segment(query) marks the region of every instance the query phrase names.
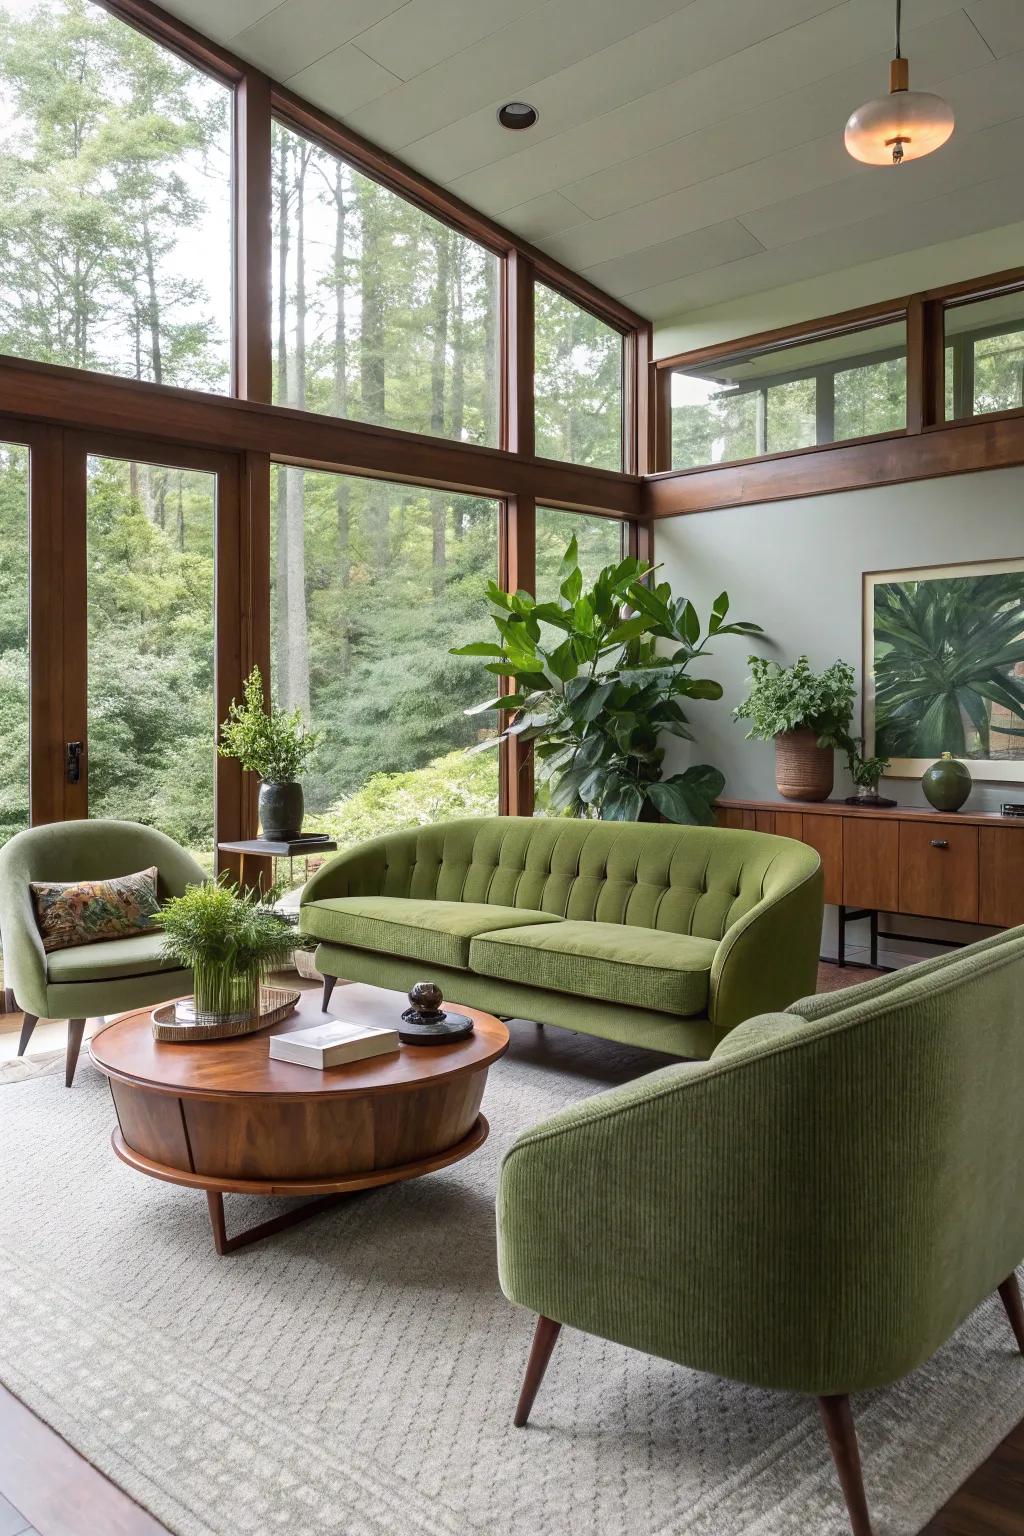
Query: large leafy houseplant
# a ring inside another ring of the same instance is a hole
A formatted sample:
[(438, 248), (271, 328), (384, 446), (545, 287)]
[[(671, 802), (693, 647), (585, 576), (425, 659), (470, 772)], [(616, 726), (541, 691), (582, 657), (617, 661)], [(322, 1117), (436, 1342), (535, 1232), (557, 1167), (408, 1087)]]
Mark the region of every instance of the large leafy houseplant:
[[(992, 706), (1001, 706), (1015, 723), (998, 723), (1000, 736), (1024, 738), (1024, 680), (1016, 671), (1024, 659), (1024, 583), (1019, 572), (999, 575), (885, 583), (876, 587), (874, 605), (876, 742), (879, 749), (895, 757), (926, 758), (949, 752), (955, 756), (992, 757)], [(976, 732), (976, 740), (969, 740), (968, 731)]]
[(270, 970), (287, 963), (297, 943), (292, 927), (273, 912), (255, 893), (240, 897), (222, 879), (188, 887), (183, 895), (168, 899), (153, 920), (164, 928), (164, 953), (179, 966), (192, 971), (196, 1013), (224, 1017), (252, 1017), (258, 1006), (260, 984)]
[(748, 622), (727, 623), (729, 601), (724, 591), (714, 602), (706, 635), (691, 601), (673, 598), (669, 583), (647, 584), (653, 568), (631, 557), (606, 567), (586, 590), (574, 537), (560, 565), (557, 601), (541, 603), (525, 592), (507, 593), (492, 581), (486, 592), (498, 639), (455, 648), (452, 654), (484, 658), (487, 671), (512, 681), (512, 693), (485, 701), (467, 713), (481, 713), (499, 707), (512, 713), (498, 740), (516, 737), (534, 742), (542, 779), (549, 784), (552, 811), (614, 820), (665, 819), (674, 822), (710, 824), (713, 806), (726, 781), (719, 769), (703, 763), (664, 778), (665, 735), (694, 740), (682, 700), (721, 698), (719, 682), (690, 675), (690, 665), (707, 654), (708, 642), (720, 636), (759, 633), (759, 626)]

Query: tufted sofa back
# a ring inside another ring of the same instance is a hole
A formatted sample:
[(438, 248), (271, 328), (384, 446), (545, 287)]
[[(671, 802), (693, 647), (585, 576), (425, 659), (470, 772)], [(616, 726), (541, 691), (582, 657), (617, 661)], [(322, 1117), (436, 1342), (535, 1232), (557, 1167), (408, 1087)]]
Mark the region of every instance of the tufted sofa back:
[(327, 896), (370, 894), (515, 906), (554, 913), (561, 917), (630, 925), (718, 940), (763, 897), (794, 887), (814, 874), (819, 860), (814, 850), (787, 839), (754, 832), (707, 827), (544, 818), (494, 817), (460, 821), (386, 835), (326, 865), (305, 887), (303, 903)]

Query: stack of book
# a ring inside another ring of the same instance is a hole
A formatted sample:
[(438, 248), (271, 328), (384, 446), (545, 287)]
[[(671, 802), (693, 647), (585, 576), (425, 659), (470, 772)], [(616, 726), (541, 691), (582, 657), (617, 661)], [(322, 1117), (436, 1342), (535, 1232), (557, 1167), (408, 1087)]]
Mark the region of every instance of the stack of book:
[(322, 1070), (351, 1063), (400, 1050), (400, 1041), (397, 1029), (351, 1023), (336, 1019), (286, 1034), (270, 1037), (269, 1052), (271, 1058)]

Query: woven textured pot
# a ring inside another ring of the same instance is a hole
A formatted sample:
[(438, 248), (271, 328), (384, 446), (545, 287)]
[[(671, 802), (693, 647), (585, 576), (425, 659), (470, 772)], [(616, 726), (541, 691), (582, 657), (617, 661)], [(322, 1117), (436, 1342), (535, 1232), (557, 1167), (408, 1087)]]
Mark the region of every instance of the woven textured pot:
[(834, 784), (834, 751), (817, 746), (816, 733), (807, 727), (782, 733), (775, 738), (777, 788), (784, 798), (805, 801), (823, 801), (828, 799)]

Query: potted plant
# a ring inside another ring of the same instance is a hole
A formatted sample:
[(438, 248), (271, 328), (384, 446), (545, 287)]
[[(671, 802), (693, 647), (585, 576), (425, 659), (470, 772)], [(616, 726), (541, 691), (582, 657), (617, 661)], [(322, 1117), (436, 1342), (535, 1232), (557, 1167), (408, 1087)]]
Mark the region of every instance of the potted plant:
[(861, 741), (851, 738), (846, 743), (848, 769), (858, 792), (847, 799), (847, 803), (877, 807), (893, 807), (898, 802), (879, 796), (878, 783), (890, 764), (890, 758), (877, 756), (865, 758), (860, 753)]
[(188, 887), (183, 895), (168, 899), (152, 920), (164, 929), (164, 954), (181, 967), (192, 971), (196, 1020), (238, 1021), (251, 1020), (258, 1014), (260, 985), (272, 969), (289, 964), (296, 938), (291, 926), (278, 917), (257, 895), (238, 896), (223, 879)]
[(751, 722), (746, 738), (775, 741), (777, 789), (784, 798), (811, 801), (827, 800), (834, 785), (834, 748), (847, 746), (855, 692), (853, 667), (839, 659), (819, 674), (814, 673), (805, 654), (789, 667), (763, 657), (750, 656), (751, 686), (747, 699), (734, 710), (734, 717)]
[(551, 810), (578, 816), (593, 815), (606, 819), (712, 823), (712, 807), (726, 782), (718, 768), (703, 763), (664, 778), (665, 734), (693, 741), (682, 699), (720, 699), (723, 690), (717, 681), (690, 676), (690, 666), (705, 654), (709, 641), (728, 635), (761, 633), (758, 624), (727, 621), (729, 599), (724, 591), (714, 602), (706, 635), (692, 602), (672, 596), (669, 584), (647, 585), (653, 568), (631, 557), (603, 569), (592, 586), (585, 590), (574, 537), (560, 566), (558, 601), (541, 603), (525, 592), (509, 594), (491, 581), (486, 589), (497, 638), (456, 648), (452, 654), (486, 658), (486, 669), (498, 677), (512, 679), (514, 691), (467, 711), (470, 715), (501, 707), (512, 714), (499, 736), (468, 750), (477, 751), (512, 737), (534, 742), (542, 779), (549, 783)]
[(245, 682), (243, 702), (232, 700), (227, 721), (222, 724), (219, 751), (222, 756), (238, 759), (244, 769), (258, 775), (261, 781), (259, 795), (259, 816), (264, 836), (270, 840), (288, 841), (301, 833), (304, 812), (303, 792), (298, 777), (318, 743), (319, 735), (305, 729), (299, 709), (288, 713), (272, 704), (265, 708), (263, 683), (259, 667), (254, 667)]

